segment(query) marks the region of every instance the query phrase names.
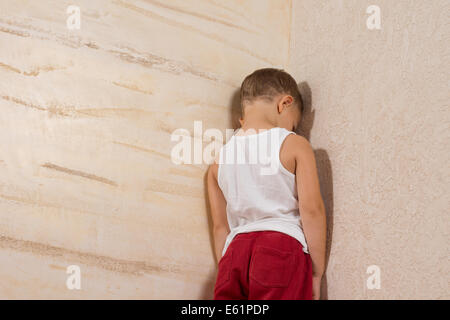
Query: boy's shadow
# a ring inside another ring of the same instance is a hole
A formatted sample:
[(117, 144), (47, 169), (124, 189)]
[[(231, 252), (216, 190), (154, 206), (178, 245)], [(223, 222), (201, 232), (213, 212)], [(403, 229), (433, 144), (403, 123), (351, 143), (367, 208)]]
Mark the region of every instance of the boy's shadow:
[[(321, 193), (324, 203), (326, 212), (327, 230), (326, 255), (326, 262), (325, 271), (328, 264), (331, 250), (333, 229), (333, 180), (331, 163), (327, 151), (323, 149), (315, 149), (314, 151), (320, 185)], [(298, 86), (304, 101), (304, 114), (303, 114), (300, 127), (297, 133), (305, 137), (310, 142), (310, 135), (314, 122), (315, 112), (312, 108), (312, 96), (310, 86), (305, 82), (301, 82)], [(322, 279), (321, 294), (321, 300), (328, 300), (328, 289), (326, 271)]]
[[(314, 150), (321, 192), (326, 210), (327, 226), (326, 267), (328, 264), (331, 249), (333, 224), (333, 187), (331, 163), (326, 150), (320, 149)], [(301, 82), (298, 86), (303, 98), (304, 108), (300, 125), (297, 134), (301, 135), (310, 141), (310, 134), (313, 126), (315, 113), (312, 109), (312, 96), (310, 86), (305, 82)], [(237, 89), (231, 98), (230, 103), (231, 121), (230, 125), (234, 130), (240, 127), (239, 119), (241, 118), (239, 89)], [(211, 249), (213, 256), (215, 256), (212, 221), (207, 190), (207, 177), (205, 173), (204, 180), (204, 186), (208, 221), (211, 244)], [(204, 285), (200, 299), (208, 300), (213, 298), (213, 292), (217, 270), (212, 273), (207, 281)], [(328, 288), (326, 274), (325, 272), (322, 280), (321, 295), (321, 300), (328, 300)]]

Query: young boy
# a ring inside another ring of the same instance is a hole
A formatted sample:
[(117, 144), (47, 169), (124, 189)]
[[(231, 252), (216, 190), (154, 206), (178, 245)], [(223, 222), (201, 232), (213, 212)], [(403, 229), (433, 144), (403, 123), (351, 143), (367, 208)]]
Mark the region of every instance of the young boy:
[[(303, 102), (295, 80), (282, 69), (265, 68), (257, 70), (245, 78), (241, 86), (241, 126), (220, 150), (215, 161), (208, 169), (207, 184), (214, 230), (215, 253), (218, 261), (218, 271), (214, 292), (214, 299), (247, 299), (251, 300), (274, 299), (320, 299), (320, 285), (325, 265), (326, 221), (324, 206), (320, 191), (314, 153), (308, 141), (295, 133), (303, 112)], [(270, 145), (269, 156), (260, 150), (268, 150), (267, 141)]]

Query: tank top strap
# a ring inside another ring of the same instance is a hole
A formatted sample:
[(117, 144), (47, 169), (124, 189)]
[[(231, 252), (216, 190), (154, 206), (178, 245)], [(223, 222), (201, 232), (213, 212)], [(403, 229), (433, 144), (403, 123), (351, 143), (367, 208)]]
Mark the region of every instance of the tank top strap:
[(295, 132), (288, 130), (284, 128), (279, 128), (278, 131), (278, 143), (276, 151), (276, 154), (273, 155), (274, 159), (277, 163), (277, 165), (280, 169), (282, 171), (289, 174), (289, 176), (293, 174), (290, 172), (282, 165), (280, 157), (281, 152), (281, 148), (284, 142), (288, 136), (292, 134), (296, 134)]
[(258, 146), (261, 150), (258, 150), (260, 156), (261, 166), (260, 171), (262, 175), (272, 175), (278, 173), (281, 167), (281, 171), (285, 171), (280, 159), (280, 154), (281, 146), (288, 135), (296, 133), (283, 128), (279, 127), (274, 127), (267, 132), (267, 135), (262, 135), (259, 137)]
[(279, 127), (276, 133), (278, 135), (277, 139), (275, 139), (277, 142), (276, 150), (275, 150), (279, 156), (279, 154), (282, 146), (286, 138), (291, 134), (297, 134), (293, 131), (292, 131)]
[(284, 128), (280, 128), (280, 141), (279, 139), (280, 146), (280, 148), (287, 136), (289, 136), (291, 134), (295, 134), (295, 135), (297, 134), (293, 131), (288, 130)]

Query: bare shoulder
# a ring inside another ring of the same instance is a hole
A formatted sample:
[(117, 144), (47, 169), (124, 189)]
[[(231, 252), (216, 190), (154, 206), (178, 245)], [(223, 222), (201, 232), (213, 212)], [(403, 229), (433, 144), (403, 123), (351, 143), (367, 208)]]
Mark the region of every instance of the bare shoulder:
[(292, 154), (298, 155), (314, 153), (311, 145), (309, 141), (304, 137), (300, 135), (296, 134), (291, 134), (286, 138), (286, 142), (287, 149), (289, 149)]
[(315, 170), (316, 165), (316, 161), (314, 151), (309, 141), (304, 137), (300, 135), (295, 135), (293, 134), (288, 137), (289, 139), (289, 146), (288, 146), (291, 157), (295, 159), (296, 167), (297, 169), (302, 168), (304, 169), (307, 168)]
[(219, 159), (219, 152), (217, 152), (215, 156), (215, 158), (213, 162), (209, 165), (208, 170), (208, 175), (212, 176), (213, 178), (217, 180), (218, 175)]
[(218, 166), (214, 161), (213, 163), (209, 165), (207, 173), (208, 173), (208, 176), (212, 176), (215, 179), (217, 179)]
[(310, 167), (311, 159), (311, 154), (313, 159), (313, 152), (310, 144), (308, 140), (302, 136), (295, 134), (289, 134), (284, 141), (281, 148), (280, 155), (280, 160), (283, 166), (289, 171), (294, 174), (297, 174), (297, 169), (301, 167), (302, 168)]

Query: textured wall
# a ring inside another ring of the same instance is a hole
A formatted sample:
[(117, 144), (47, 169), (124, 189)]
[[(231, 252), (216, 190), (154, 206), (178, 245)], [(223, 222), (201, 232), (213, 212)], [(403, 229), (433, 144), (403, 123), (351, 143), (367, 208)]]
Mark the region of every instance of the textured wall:
[[(143, 298), (148, 299), (211, 298), (216, 272), (205, 197), (204, 180), (206, 165), (176, 165), (169, 159), (172, 146), (170, 135), (176, 128), (186, 128), (193, 134), (193, 120), (202, 120), (204, 129), (211, 127), (225, 129), (231, 126), (230, 108), (235, 93), (245, 75), (260, 67), (286, 65), (289, 53), (290, 1), (269, 0), (189, 1), (184, 0), (150, 1), (68, 1), (0, 0), (0, 298)], [(68, 30), (66, 8), (72, 3), (81, 7), (81, 30)], [(70, 264), (81, 267), (81, 290), (68, 290), (66, 269)]]
[[(450, 282), (449, 243), (449, 135), (449, 92), (450, 58), (448, 45), (450, 40), (450, 2), (446, 0), (423, 1), (415, 0), (339, 1), (293, 0), (290, 70), (297, 80), (307, 82), (303, 86), (310, 89), (313, 111), (305, 117), (306, 129), (311, 127), (310, 140), (316, 150), (322, 190), (332, 231), (330, 258), (326, 275), (326, 291), (329, 299), (448, 299)], [(367, 7), (374, 4), (381, 8), (381, 30), (370, 30), (366, 27)], [(377, 265), (381, 272), (381, 288), (370, 290), (366, 287), (367, 269), (370, 265)]]

